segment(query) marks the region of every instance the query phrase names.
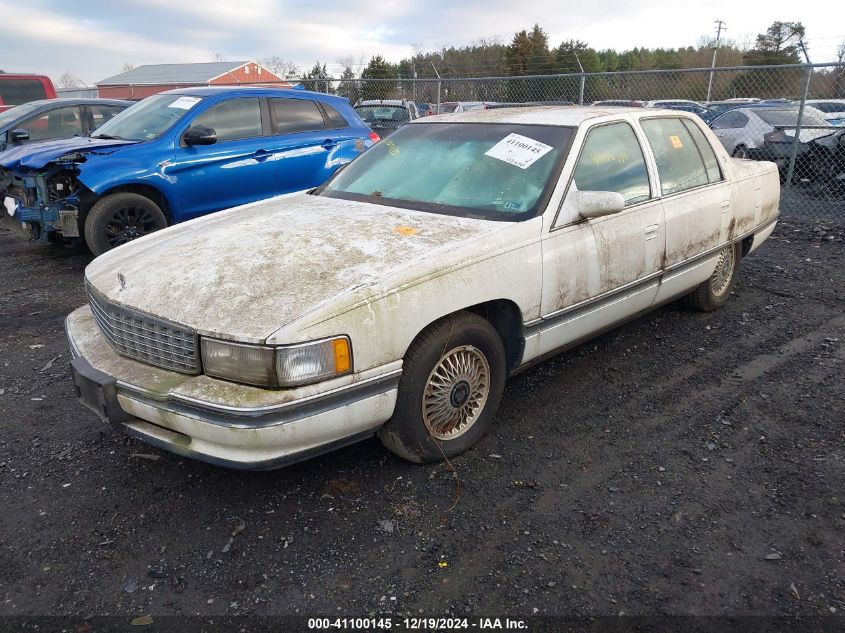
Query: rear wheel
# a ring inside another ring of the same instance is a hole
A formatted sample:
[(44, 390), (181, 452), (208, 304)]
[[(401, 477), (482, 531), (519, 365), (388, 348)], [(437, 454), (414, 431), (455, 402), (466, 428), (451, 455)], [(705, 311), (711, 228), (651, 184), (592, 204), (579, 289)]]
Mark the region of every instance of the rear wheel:
[(84, 230), (86, 243), (91, 251), (96, 256), (125, 243), (166, 227), (167, 223), (166, 217), (158, 205), (148, 198), (136, 193), (125, 192), (107, 195), (94, 205), (86, 218)]
[(748, 148), (744, 144), (740, 144), (736, 146), (733, 152), (733, 157), (745, 159), (749, 158)]
[(429, 327), (414, 341), (405, 356), (396, 409), (393, 416), (378, 434), (387, 448), (401, 457), (417, 463), (437, 461), (459, 454), (471, 447), (489, 430), (500, 401), (506, 377), (506, 360), (504, 347), (498, 334), (489, 322), (474, 313), (462, 312), (445, 318)]
[(716, 267), (710, 278), (701, 284), (692, 292), (684, 298), (686, 304), (693, 309), (705, 312), (712, 312), (722, 306), (728, 299), (736, 281), (742, 252), (742, 244), (738, 242), (723, 248), (719, 253)]

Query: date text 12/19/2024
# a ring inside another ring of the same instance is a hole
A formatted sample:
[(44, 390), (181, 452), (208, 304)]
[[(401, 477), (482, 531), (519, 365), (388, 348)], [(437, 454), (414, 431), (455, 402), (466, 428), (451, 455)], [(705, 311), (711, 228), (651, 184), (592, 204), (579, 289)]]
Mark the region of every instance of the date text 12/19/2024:
[(439, 630), (447, 631), (452, 630), (528, 630), (528, 625), (524, 620), (518, 619), (492, 617), (488, 618), (448, 618), (420, 617), (402, 618), (388, 617), (354, 618), (309, 618), (307, 622), (308, 630), (350, 630), (354, 631), (371, 630), (392, 630), (409, 631), (420, 630), (424, 631)]

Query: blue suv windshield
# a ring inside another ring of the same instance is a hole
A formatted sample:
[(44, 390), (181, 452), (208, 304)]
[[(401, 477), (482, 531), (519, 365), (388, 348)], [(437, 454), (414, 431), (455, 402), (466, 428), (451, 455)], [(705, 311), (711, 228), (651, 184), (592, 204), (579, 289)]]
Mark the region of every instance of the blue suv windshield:
[(161, 94), (148, 97), (119, 114), (96, 130), (92, 137), (121, 140), (144, 141), (155, 139), (169, 129), (191, 109), (197, 105), (203, 98), (194, 96), (167, 94)]

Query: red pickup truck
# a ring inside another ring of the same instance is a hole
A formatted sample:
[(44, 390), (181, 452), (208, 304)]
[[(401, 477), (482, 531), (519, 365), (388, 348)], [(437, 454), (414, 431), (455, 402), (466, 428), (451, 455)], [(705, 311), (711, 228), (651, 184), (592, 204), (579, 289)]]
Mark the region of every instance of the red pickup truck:
[(12, 74), (0, 73), (0, 112), (21, 104), (37, 100), (57, 98), (56, 91), (49, 77), (41, 75), (27, 74)]

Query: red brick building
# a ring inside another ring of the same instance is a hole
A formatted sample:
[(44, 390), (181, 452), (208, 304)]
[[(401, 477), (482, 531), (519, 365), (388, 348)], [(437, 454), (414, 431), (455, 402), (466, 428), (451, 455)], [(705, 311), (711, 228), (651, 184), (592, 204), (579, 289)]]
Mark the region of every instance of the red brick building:
[(254, 61), (144, 65), (98, 82), (97, 86), (100, 98), (139, 99), (168, 90), (184, 87), (214, 85), (241, 85), (245, 84), (272, 85), (289, 89), (292, 85)]

